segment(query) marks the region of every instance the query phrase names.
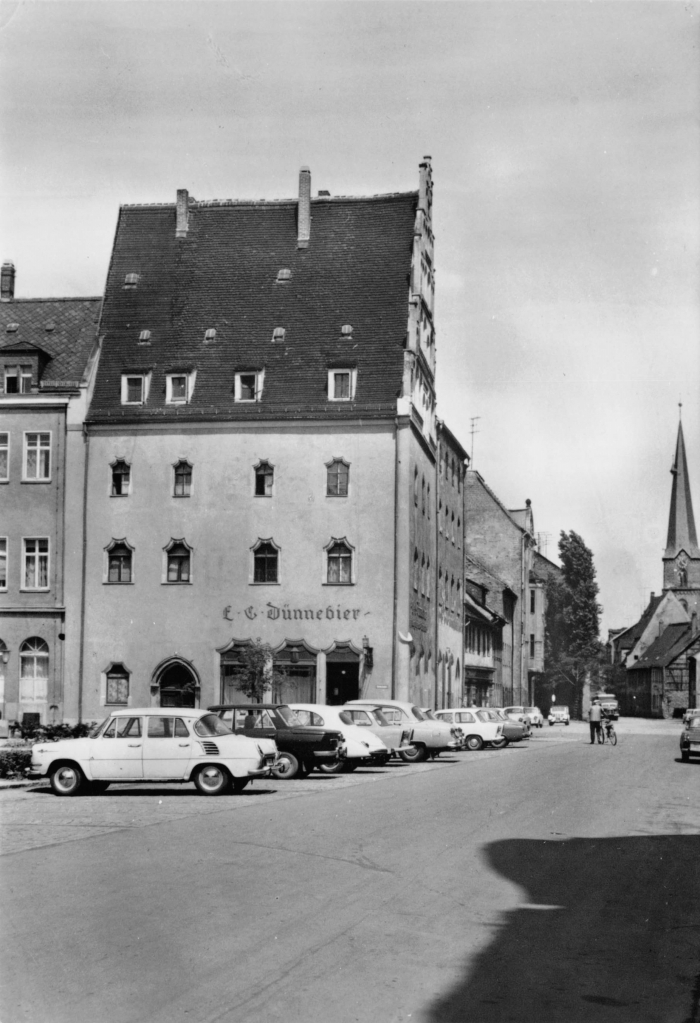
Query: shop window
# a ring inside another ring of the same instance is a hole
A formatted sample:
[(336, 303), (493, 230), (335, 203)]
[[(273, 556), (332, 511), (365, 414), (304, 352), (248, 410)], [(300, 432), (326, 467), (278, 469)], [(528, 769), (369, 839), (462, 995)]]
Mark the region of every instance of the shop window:
[(344, 497), (348, 495), (349, 483), (349, 464), (341, 459), (336, 459), (326, 464), (327, 470), (327, 496), (333, 496)]
[(24, 436), (24, 468), (23, 479), (30, 481), (48, 481), (51, 477), (51, 432), (42, 433), (26, 432)]
[(191, 497), (192, 475), (193, 468), (191, 464), (184, 459), (174, 465), (174, 483), (173, 496), (178, 497)]
[(327, 550), (327, 583), (334, 585), (348, 585), (352, 583), (352, 550), (346, 542), (341, 540), (333, 543)]
[(115, 497), (128, 496), (130, 492), (130, 486), (131, 478), (130, 465), (120, 458), (111, 464), (111, 496)]
[(274, 478), (274, 474), (273, 467), (267, 462), (261, 462), (255, 469), (255, 496), (260, 497), (271, 497)]
[(43, 537), (41, 538), (24, 538), (23, 543), (23, 569), (22, 576), (23, 584), (22, 588), (26, 590), (45, 590), (49, 588), (49, 538)]
[(271, 541), (262, 541), (255, 549), (253, 553), (254, 567), (254, 575), (253, 579), (254, 583), (278, 583), (279, 557), (279, 551)]
[(169, 584), (188, 584), (192, 582), (191, 561), (191, 550), (183, 540), (173, 540), (166, 550), (166, 577), (165, 581)]
[(105, 701), (106, 705), (127, 706), (129, 700), (130, 674), (123, 664), (113, 664), (106, 674), (106, 696)]
[(20, 702), (42, 702), (46, 700), (49, 671), (49, 651), (48, 644), (39, 637), (33, 637), (20, 644)]
[(107, 575), (106, 582), (113, 584), (126, 584), (132, 582), (132, 563), (133, 549), (124, 541), (115, 541), (107, 550)]

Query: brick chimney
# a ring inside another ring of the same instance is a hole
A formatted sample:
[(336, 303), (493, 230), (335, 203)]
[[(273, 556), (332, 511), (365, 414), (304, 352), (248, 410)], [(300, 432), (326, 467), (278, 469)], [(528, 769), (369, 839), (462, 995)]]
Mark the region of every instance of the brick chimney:
[(310, 204), (311, 196), (311, 173), (309, 167), (301, 167), (299, 177), (299, 196), (297, 225), (298, 229), (298, 248), (304, 248), (308, 247), (310, 238), (311, 220)]
[(0, 301), (6, 302), (14, 299), (15, 269), (13, 262), (4, 262), (0, 272)]
[(176, 217), (176, 238), (186, 238), (188, 231), (188, 219), (189, 215), (188, 206), (189, 198), (187, 189), (177, 189)]

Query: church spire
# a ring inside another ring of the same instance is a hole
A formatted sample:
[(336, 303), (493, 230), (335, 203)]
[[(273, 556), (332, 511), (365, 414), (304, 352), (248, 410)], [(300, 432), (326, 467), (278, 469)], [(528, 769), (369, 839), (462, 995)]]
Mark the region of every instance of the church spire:
[(679, 421), (679, 426), (674, 464), (671, 470), (673, 477), (667, 544), (663, 559), (674, 558), (682, 549), (692, 558), (700, 557), (692, 505), (682, 425)]

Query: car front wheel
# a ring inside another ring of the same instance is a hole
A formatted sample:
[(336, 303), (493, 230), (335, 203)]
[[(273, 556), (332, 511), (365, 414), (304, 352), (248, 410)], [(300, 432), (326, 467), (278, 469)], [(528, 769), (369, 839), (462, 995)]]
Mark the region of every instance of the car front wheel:
[(62, 764), (52, 770), (50, 776), (50, 782), (52, 790), (56, 795), (69, 797), (77, 795), (83, 786), (84, 780), (84, 776), (80, 768), (74, 764)]
[(287, 780), (296, 777), (300, 772), (300, 763), (296, 756), (289, 752), (280, 752), (276, 766), (272, 772), (273, 777), (279, 780)]
[(424, 746), (415, 746), (412, 751), (404, 750), (400, 752), (400, 756), (405, 762), (414, 763), (425, 761), (428, 756), (428, 752)]
[(215, 764), (208, 764), (200, 767), (195, 774), (194, 779), (195, 786), (201, 794), (211, 796), (217, 796), (227, 791), (231, 783), (231, 779), (225, 769)]
[(483, 741), (481, 737), (477, 735), (468, 735), (465, 744), (466, 748), (472, 751), (476, 751), (480, 750), (483, 746)]

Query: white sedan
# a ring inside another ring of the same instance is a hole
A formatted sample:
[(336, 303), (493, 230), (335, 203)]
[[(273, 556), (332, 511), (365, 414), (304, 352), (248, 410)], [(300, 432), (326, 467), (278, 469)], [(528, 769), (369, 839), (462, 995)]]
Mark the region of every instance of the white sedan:
[(434, 712), (437, 719), (442, 720), (449, 724), (461, 727), (465, 735), (464, 748), (475, 751), (487, 746), (499, 749), (507, 746), (507, 741), (503, 734), (503, 729), (502, 725), (494, 721), (489, 713), (485, 713), (478, 709), (450, 708)]
[(371, 732), (353, 723), (350, 715), (344, 712), (345, 708), (336, 706), (300, 703), (291, 703), (290, 705), (301, 725), (311, 725), (330, 728), (342, 733), (344, 741), (340, 759), (329, 763), (318, 763), (318, 769), (323, 773), (333, 774), (351, 772), (360, 766), (383, 765), (391, 758), (391, 752), (383, 741)]
[(234, 734), (229, 726), (216, 715), (207, 711), (187, 708), (130, 708), (114, 712), (87, 737), (40, 742), (33, 745), (29, 778), (39, 778), (48, 776), (54, 793), (60, 796), (75, 796), (79, 791), (104, 792), (113, 782), (168, 781), (192, 781), (203, 795), (219, 795), (232, 787), (235, 792), (241, 792), (253, 777), (269, 777), (277, 759), (277, 746), (271, 739), (254, 739)]

